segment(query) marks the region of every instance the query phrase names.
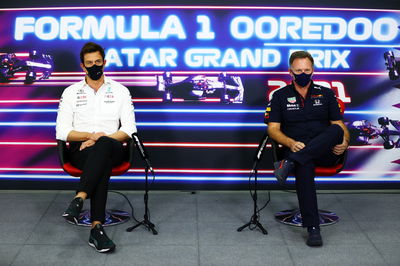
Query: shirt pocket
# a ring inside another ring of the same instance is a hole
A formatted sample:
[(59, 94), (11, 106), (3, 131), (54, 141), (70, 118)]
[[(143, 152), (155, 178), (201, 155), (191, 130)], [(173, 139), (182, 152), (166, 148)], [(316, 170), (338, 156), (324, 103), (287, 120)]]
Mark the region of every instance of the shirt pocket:
[(313, 120), (329, 120), (329, 109), (325, 99), (324, 99), (320, 101), (319, 104), (312, 103), (310, 107), (308, 108), (312, 108), (307, 112), (308, 114), (308, 119)]
[(305, 121), (305, 117), (302, 108), (299, 107), (298, 109), (296, 108), (287, 108), (283, 113), (283, 123), (288, 122), (294, 122)]
[(76, 102), (75, 102), (73, 110), (75, 118), (75, 122), (77, 118), (78, 121), (84, 121), (88, 119), (90, 117), (89, 102), (88, 100), (81, 100)]
[(101, 114), (108, 117), (114, 117), (118, 116), (119, 112), (119, 106), (116, 100), (109, 100), (107, 99), (103, 101), (101, 105)]

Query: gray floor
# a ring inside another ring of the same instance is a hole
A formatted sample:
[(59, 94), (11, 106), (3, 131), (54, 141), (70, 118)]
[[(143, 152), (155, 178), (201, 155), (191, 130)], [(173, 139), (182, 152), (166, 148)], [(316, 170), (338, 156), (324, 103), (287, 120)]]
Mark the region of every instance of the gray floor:
[[(332, 192), (319, 194), (319, 208), (333, 210), (341, 217), (341, 221), (335, 225), (322, 228), (324, 246), (320, 248), (309, 248), (304, 243), (306, 235), (304, 229), (282, 225), (274, 221), (273, 212), (297, 206), (295, 194), (278, 191), (272, 192), (272, 202), (261, 214), (261, 222), (268, 231), (268, 235), (246, 229), (242, 232), (236, 232), (237, 227), (248, 221), (252, 211), (252, 205), (248, 192), (212, 192), (202, 191), (195, 193), (173, 191), (169, 192), (155, 191), (150, 194), (151, 219), (156, 225), (160, 235), (154, 236), (142, 227), (130, 233), (124, 231), (133, 222), (106, 228), (107, 233), (118, 246), (113, 254), (98, 254), (87, 243), (89, 229), (67, 224), (60, 216), (71, 199), (72, 191), (0, 191), (0, 199), (2, 210), (0, 221), (0, 265), (164, 265), (335, 265), (400, 265), (400, 191), (353, 193)], [(143, 213), (142, 192), (125, 192), (134, 205), (137, 216), (141, 217)], [(128, 205), (122, 197), (116, 194), (109, 194), (109, 207), (119, 207), (128, 211)], [(266, 193), (261, 193), (259, 202), (265, 202)]]

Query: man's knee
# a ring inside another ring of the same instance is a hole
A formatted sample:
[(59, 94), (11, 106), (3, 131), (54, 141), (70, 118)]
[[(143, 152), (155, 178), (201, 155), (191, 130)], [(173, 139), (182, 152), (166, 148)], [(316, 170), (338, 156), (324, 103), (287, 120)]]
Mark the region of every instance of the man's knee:
[(112, 145), (116, 142), (118, 142), (118, 141), (110, 137), (106, 136), (103, 136), (99, 138), (96, 143), (97, 144), (99, 143), (107, 145)]
[(116, 140), (112, 138), (105, 136), (101, 136), (96, 142), (95, 146), (99, 149), (105, 150), (112, 151), (114, 143)]
[(332, 124), (329, 128), (329, 130), (334, 136), (338, 136), (339, 138), (343, 138), (344, 133), (343, 129), (340, 125), (336, 124)]

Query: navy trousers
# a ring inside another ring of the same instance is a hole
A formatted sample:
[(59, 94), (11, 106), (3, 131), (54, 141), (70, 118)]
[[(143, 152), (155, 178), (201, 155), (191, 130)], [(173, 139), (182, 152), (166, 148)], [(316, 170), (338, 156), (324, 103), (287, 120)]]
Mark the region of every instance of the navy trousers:
[(341, 157), (332, 153), (332, 148), (336, 145), (342, 143), (344, 134), (343, 129), (339, 126), (334, 124), (329, 126), (322, 132), (307, 143), (306, 144), (305, 148), (297, 152), (291, 152), (288, 148), (286, 152), (287, 158), (295, 162), (295, 167), (294, 172), (296, 183), (296, 188), (300, 211), (302, 216), (302, 227), (319, 226), (320, 221), (319, 220), (315, 181), (315, 166), (334, 166)]

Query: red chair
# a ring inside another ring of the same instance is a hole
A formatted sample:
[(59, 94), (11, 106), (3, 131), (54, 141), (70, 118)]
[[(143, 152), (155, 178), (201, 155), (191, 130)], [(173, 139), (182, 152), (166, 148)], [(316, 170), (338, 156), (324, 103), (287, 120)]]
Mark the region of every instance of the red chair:
[[(72, 176), (77, 177), (81, 177), (82, 171), (71, 164), (69, 153), (69, 148), (66, 142), (61, 140), (57, 140), (58, 154), (61, 165), (64, 171)], [(123, 162), (119, 165), (112, 168), (111, 176), (117, 176), (126, 173), (130, 169), (133, 164), (133, 160), (134, 142), (130, 139), (126, 145), (127, 152), (126, 153), (126, 157)], [(104, 226), (109, 226), (118, 224), (123, 223), (129, 220), (130, 216), (127, 212), (119, 210), (112, 209), (108, 209), (106, 212), (106, 216)], [(91, 226), (90, 214), (90, 210), (82, 210), (79, 216), (78, 225), (83, 226)]]
[[(302, 220), (299, 208), (293, 209), (285, 210), (275, 213), (275, 219), (280, 222), (284, 224), (296, 226), (302, 226)], [(336, 165), (328, 167), (323, 167), (317, 166), (315, 170), (315, 176), (332, 176), (339, 173), (344, 167), (347, 157), (347, 150), (341, 156), (339, 160)], [(339, 218), (335, 213), (327, 210), (323, 210), (319, 210), (320, 221), (320, 225), (330, 225), (338, 222)], [(279, 161), (283, 159), (283, 147), (275, 141), (271, 139), (272, 153), (273, 158), (274, 162)], [(341, 114), (344, 114), (345, 107), (343, 102), (339, 98), (338, 100)]]

